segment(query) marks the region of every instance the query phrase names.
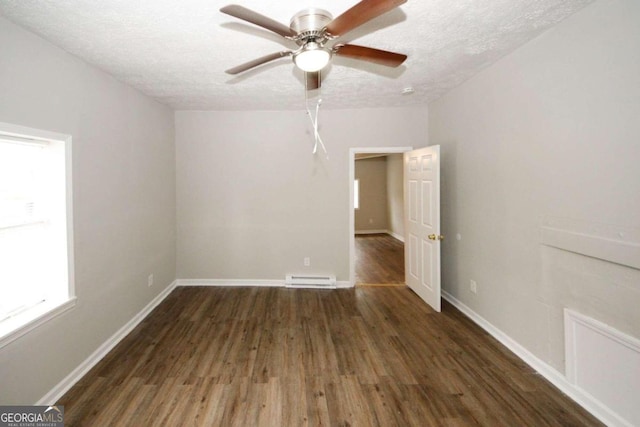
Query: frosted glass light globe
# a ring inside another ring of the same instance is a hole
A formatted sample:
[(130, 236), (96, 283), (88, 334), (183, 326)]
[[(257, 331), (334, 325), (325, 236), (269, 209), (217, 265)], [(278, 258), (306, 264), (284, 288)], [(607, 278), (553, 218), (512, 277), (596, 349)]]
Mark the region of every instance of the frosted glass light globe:
[(318, 44), (313, 42), (309, 42), (304, 47), (302, 51), (294, 55), (293, 60), (297, 67), (306, 72), (315, 72), (324, 68), (328, 63), (331, 57), (331, 55), (329, 51)]

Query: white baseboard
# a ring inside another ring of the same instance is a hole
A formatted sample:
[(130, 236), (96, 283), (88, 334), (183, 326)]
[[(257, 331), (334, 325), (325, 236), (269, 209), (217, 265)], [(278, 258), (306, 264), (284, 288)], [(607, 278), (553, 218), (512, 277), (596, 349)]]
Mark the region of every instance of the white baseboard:
[(386, 229), (377, 229), (375, 230), (358, 230), (354, 231), (355, 235), (380, 234), (387, 234), (404, 243), (404, 237), (398, 234)]
[(249, 279), (251, 280), (239, 279), (177, 279), (177, 286), (216, 286), (221, 287), (225, 286), (234, 287), (284, 287), (285, 285), (284, 280), (257, 280)]
[(442, 290), (442, 297), (463, 313), (520, 358), (526, 363), (560, 390), (576, 402), (609, 427), (622, 426), (626, 426), (622, 418), (602, 403), (586, 392), (570, 383), (564, 375), (537, 357), (524, 347), (500, 330), (452, 295)]
[(391, 231), (389, 231), (386, 233), (398, 240), (404, 243), (404, 237), (398, 234)]
[(355, 233), (356, 235), (363, 234), (361, 235), (372, 234), (389, 234), (389, 231), (386, 229), (376, 229), (372, 230), (356, 230)]
[[(277, 280), (235, 279), (176, 279), (176, 286), (202, 286), (225, 287), (225, 286), (232, 287), (285, 287), (285, 280)], [(352, 287), (349, 281), (336, 281), (336, 288), (345, 288)]]
[(108, 339), (86, 359), (50, 391), (35, 403), (35, 405), (53, 405), (76, 383), (91, 369), (101, 360), (125, 337), (157, 306), (172, 292), (177, 283), (174, 281), (150, 302), (137, 314), (113, 335)]

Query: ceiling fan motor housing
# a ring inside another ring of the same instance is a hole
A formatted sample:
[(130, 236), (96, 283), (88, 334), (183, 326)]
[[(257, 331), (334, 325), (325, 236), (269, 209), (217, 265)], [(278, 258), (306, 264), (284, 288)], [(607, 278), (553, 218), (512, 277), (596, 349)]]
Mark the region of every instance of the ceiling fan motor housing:
[(290, 28), (297, 33), (296, 41), (299, 45), (303, 45), (308, 41), (314, 41), (322, 44), (327, 38), (322, 30), (333, 20), (333, 16), (326, 10), (315, 8), (310, 8), (301, 11), (294, 15), (290, 23)]

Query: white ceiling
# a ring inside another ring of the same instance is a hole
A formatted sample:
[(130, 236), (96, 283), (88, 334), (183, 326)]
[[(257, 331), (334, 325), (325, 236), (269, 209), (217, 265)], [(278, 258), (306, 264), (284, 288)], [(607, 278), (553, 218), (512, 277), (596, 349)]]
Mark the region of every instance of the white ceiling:
[[(0, 13), (9, 19), (177, 110), (275, 110), (304, 108), (303, 74), (293, 66), (290, 58), (283, 58), (235, 77), (225, 74), (224, 70), (261, 56), (296, 47), (279, 36), (219, 12), (220, 8), (230, 2), (219, 0), (0, 0)], [(428, 103), (594, 0), (410, 0), (399, 8), (375, 19), (343, 36), (340, 40), (407, 54), (409, 58), (401, 67), (395, 69), (346, 58), (334, 57), (331, 65), (324, 70), (321, 94), (324, 106), (330, 108), (361, 108)], [(287, 25), (294, 14), (307, 6), (320, 7), (338, 16), (357, 1), (320, 0), (296, 1), (232, 0)], [(401, 90), (409, 85), (416, 91), (410, 95), (401, 95)]]

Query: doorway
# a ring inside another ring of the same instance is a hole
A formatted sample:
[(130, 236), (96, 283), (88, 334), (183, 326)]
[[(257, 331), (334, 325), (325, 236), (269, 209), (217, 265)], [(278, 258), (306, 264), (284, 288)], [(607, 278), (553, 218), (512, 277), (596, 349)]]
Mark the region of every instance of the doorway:
[(365, 233), (358, 233), (356, 230), (355, 241), (355, 254), (356, 258), (355, 269), (355, 280), (356, 286), (405, 286), (404, 242), (387, 233), (377, 233), (373, 234)]
[[(349, 152), (349, 210), (350, 214), (349, 229), (350, 255), (350, 282), (352, 286), (363, 283), (370, 285), (404, 285), (404, 253), (403, 235), (388, 220), (402, 222), (402, 214), (399, 218), (388, 218), (386, 223), (380, 221), (376, 216), (375, 212), (362, 216), (361, 214), (356, 222), (355, 195), (363, 196), (354, 185), (356, 174), (356, 161), (360, 161), (368, 158), (372, 159), (394, 155), (400, 155), (405, 152), (411, 151), (413, 147), (367, 147), (365, 148), (352, 148)], [(400, 192), (399, 199), (400, 206), (404, 205), (402, 192)], [(356, 239), (356, 231), (360, 232)], [(400, 171), (403, 163), (400, 161)], [(358, 230), (355, 223), (359, 225)], [(401, 281), (398, 277), (402, 277)]]

